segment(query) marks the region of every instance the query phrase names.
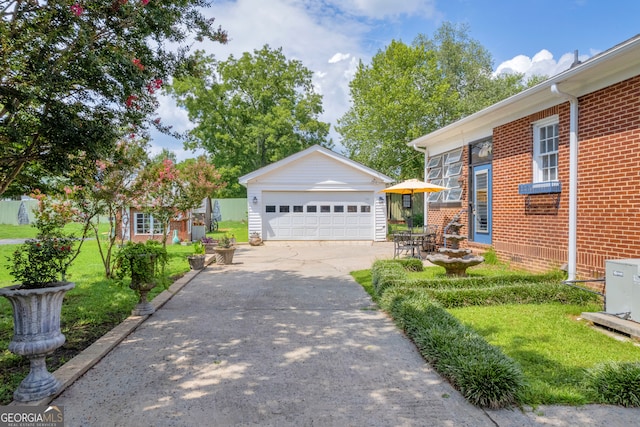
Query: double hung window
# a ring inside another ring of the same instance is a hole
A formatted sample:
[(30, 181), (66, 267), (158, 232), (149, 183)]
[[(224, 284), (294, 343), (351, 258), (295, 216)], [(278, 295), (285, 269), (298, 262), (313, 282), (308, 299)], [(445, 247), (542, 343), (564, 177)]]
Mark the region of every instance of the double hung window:
[(533, 182), (539, 182), (558, 181), (558, 144), (559, 140), (558, 133), (558, 118), (554, 117), (533, 123), (534, 138), (533, 163)]

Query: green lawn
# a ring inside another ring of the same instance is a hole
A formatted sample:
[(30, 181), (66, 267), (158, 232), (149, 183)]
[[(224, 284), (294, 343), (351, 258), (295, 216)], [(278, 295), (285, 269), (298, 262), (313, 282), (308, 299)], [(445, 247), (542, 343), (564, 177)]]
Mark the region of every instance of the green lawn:
[(593, 329), (586, 321), (579, 320), (580, 313), (587, 311), (599, 311), (603, 308), (598, 305), (566, 305), (555, 303), (551, 304), (508, 305), (485, 307), (467, 307), (447, 310), (464, 323), (472, 327), (490, 343), (499, 347), (509, 356), (516, 360), (523, 369), (528, 385), (523, 401), (530, 405), (543, 404), (568, 404), (572, 405), (590, 403), (590, 398), (585, 392), (583, 382), (585, 370), (605, 361), (640, 361), (640, 347), (631, 342), (622, 342)]
[[(114, 281), (104, 279), (104, 271), (95, 240), (86, 240), (78, 257), (71, 266), (68, 272), (68, 280), (76, 283), (76, 287), (66, 294), (62, 309), (61, 326), (67, 342), (48, 359), (48, 368), (53, 371), (91, 344), (127, 317), (137, 301), (136, 294), (125, 285), (121, 285)], [(0, 297), (0, 405), (5, 405), (12, 400), (12, 393), (28, 372), (28, 362), (24, 358), (14, 355), (8, 351), (8, 345), (13, 334), (13, 320), (11, 306), (6, 299)], [(169, 261), (166, 269), (167, 283), (174, 281), (190, 269), (186, 256), (193, 253), (192, 246), (174, 245), (167, 245)], [(247, 227), (245, 222), (226, 221), (221, 223), (219, 232), (207, 234), (214, 237), (233, 233), (239, 242), (247, 241)], [(16, 249), (17, 245), (0, 245), (0, 287), (8, 286), (14, 283), (7, 268), (7, 257)], [(36, 230), (29, 226), (14, 226), (0, 225), (0, 237), (5, 238), (25, 238), (34, 237)], [(163, 287), (157, 286), (149, 295), (150, 299), (162, 291)]]

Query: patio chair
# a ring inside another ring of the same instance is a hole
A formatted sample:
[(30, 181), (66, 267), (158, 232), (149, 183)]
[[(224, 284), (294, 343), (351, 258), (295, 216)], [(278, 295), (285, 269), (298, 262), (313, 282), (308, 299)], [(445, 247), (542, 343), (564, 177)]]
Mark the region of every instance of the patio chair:
[(422, 243), (422, 251), (429, 253), (438, 251), (439, 226), (435, 224), (428, 224), (424, 226), (424, 237)]
[(420, 249), (419, 245), (416, 245), (414, 240), (410, 232), (406, 231), (402, 231), (393, 235), (394, 247), (394, 259), (401, 256), (403, 254), (407, 254), (411, 256), (414, 256), (416, 252), (420, 258)]

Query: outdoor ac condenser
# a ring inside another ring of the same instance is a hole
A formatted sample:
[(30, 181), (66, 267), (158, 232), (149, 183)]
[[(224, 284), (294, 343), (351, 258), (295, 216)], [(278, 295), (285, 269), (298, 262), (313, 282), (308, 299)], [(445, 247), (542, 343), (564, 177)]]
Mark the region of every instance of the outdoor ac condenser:
[(617, 260), (608, 260), (605, 262), (606, 266), (606, 300), (605, 309), (607, 313), (616, 315), (622, 318), (635, 321), (640, 323), (640, 259), (621, 259)]

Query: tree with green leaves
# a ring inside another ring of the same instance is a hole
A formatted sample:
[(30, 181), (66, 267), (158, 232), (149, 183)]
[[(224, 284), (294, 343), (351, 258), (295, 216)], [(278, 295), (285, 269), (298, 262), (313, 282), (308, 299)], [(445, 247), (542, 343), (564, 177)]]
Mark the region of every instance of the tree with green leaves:
[[(122, 212), (131, 206), (138, 197), (134, 184), (137, 177), (148, 161), (147, 151), (148, 145), (145, 139), (128, 137), (119, 141), (111, 152), (104, 158), (90, 163), (85, 167), (78, 167), (70, 178), (75, 184), (72, 192), (66, 196), (72, 198), (77, 214), (77, 221), (86, 224), (92, 235), (96, 240), (105, 271), (105, 277), (113, 278), (113, 250), (117, 244), (123, 244), (123, 235), (117, 233), (118, 223), (122, 216)], [(106, 235), (101, 235), (103, 229), (102, 224), (105, 220), (108, 224)], [(121, 224), (124, 228), (130, 224)]]
[(423, 134), (425, 130), (432, 129), (434, 125), (424, 119), (436, 117), (440, 114), (439, 106), (450, 101), (446, 100), (448, 87), (441, 77), (434, 53), (394, 40), (384, 51), (380, 51), (373, 57), (370, 65), (359, 64), (355, 77), (350, 83), (352, 106), (338, 122), (337, 130), (342, 136), (349, 157), (391, 176), (399, 178), (409, 178), (421, 175), (422, 165), (422, 156), (405, 144)]
[(0, 0), (0, 128), (0, 194), (23, 194), (34, 188), (43, 188), (49, 177), (66, 176), (79, 159), (97, 160), (105, 157), (125, 133), (142, 134), (152, 125), (170, 133), (153, 115), (157, 105), (156, 96), (171, 75), (189, 73), (189, 46), (194, 39), (226, 42), (227, 34), (202, 15), (201, 8), (208, 5), (207, 0), (115, 0), (111, 1), (25, 0)]
[(354, 78), (350, 83), (352, 106), (338, 121), (337, 131), (341, 134), (349, 157), (397, 179), (415, 178), (423, 175), (423, 155), (407, 146), (411, 140), (442, 127), (522, 90), (524, 86), (521, 75), (493, 76), (491, 55), (479, 43), (469, 38), (466, 27), (457, 27), (445, 22), (431, 41), (421, 34), (411, 46), (395, 40), (384, 50), (380, 51), (373, 57), (370, 66), (360, 63)]
[(229, 185), (225, 192), (226, 196), (244, 196), (247, 191), (236, 182), (238, 177), (316, 144), (331, 148), (331, 143), (326, 140), (330, 125), (317, 120), (322, 111), (322, 98), (314, 90), (311, 79), (313, 74), (298, 60), (287, 60), (281, 49), (271, 49), (268, 45), (252, 53), (245, 53), (239, 58), (231, 56), (225, 61), (219, 61), (202, 53), (198, 55), (195, 75), (176, 78), (170, 89), (180, 106), (185, 107), (192, 122), (197, 124), (190, 134), (193, 139), (188, 148), (202, 148), (207, 151)]

